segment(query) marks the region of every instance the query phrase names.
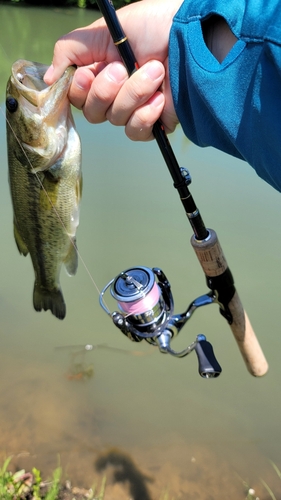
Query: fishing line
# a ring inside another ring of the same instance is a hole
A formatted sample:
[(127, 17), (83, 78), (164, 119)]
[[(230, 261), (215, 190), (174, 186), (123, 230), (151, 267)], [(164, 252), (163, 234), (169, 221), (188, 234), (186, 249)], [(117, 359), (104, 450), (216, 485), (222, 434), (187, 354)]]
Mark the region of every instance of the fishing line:
[(26, 158), (28, 163), (32, 170), (32, 173), (35, 174), (36, 178), (38, 182), (49, 202), (56, 216), (62, 227), (65, 231), (69, 240), (77, 253), (78, 257), (80, 260), (84, 268), (93, 284), (96, 289), (98, 294), (100, 294), (100, 290), (82, 256), (77, 247), (69, 235), (63, 222), (59, 214), (43, 184), (33, 166), (26, 152), (10, 123), (1, 106), (0, 105), (0, 110), (12, 132), (23, 153)]
[(0, 48), (2, 52), (3, 53), (5, 58), (6, 58), (7, 61), (9, 61), (8, 55), (4, 48), (2, 44), (0, 44)]

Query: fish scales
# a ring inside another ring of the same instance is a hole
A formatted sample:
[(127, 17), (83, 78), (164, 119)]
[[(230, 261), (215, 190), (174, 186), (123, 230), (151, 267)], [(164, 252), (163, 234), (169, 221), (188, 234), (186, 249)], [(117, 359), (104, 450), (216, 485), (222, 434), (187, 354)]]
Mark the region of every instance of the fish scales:
[(63, 263), (69, 275), (74, 275), (77, 269), (78, 261), (76, 243), (76, 230), (79, 223), (79, 207), (82, 185), (81, 162), (81, 146), (79, 137), (76, 131), (67, 94), (75, 68), (68, 68), (59, 81), (49, 87), (42, 80), (48, 66), (21, 60), (13, 64), (11, 76), (7, 85), (6, 105), (7, 113), (7, 139), (10, 189), (14, 214), (14, 235), (19, 251), (24, 255), (30, 254), (35, 274), (33, 297), (34, 308), (38, 311), (50, 309), (53, 314), (60, 319), (65, 318), (66, 308), (59, 281), (61, 267)]

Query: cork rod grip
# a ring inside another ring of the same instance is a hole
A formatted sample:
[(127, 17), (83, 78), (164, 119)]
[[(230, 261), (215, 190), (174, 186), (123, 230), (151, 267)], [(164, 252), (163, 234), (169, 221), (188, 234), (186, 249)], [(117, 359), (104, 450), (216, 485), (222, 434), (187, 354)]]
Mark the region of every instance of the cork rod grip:
[[(236, 290), (234, 295), (228, 304), (233, 320), (230, 326), (248, 370), (254, 376), (259, 377), (265, 375), (268, 369), (268, 365), (256, 336)], [(201, 241), (196, 240), (194, 234), (190, 240), (201, 266), (206, 276), (210, 278), (222, 275), (228, 268), (228, 266), (216, 234), (212, 229), (208, 229), (209, 233), (209, 237)]]

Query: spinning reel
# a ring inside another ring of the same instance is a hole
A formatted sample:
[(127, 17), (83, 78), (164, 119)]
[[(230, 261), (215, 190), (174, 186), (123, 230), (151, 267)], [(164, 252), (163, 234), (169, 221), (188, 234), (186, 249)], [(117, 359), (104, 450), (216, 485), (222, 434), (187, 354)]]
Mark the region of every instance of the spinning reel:
[[(152, 269), (139, 266), (122, 272), (105, 286), (100, 294), (100, 304), (105, 311), (112, 319), (114, 324), (132, 341), (139, 342), (144, 339), (149, 343), (159, 348), (160, 352), (167, 353), (179, 358), (184, 357), (195, 351), (199, 364), (199, 374), (204, 378), (214, 378), (219, 376), (222, 370), (214, 355), (213, 348), (204, 335), (197, 335), (196, 339), (182, 351), (176, 351), (171, 348), (171, 340), (178, 334), (197, 308), (217, 302), (213, 292), (200, 296), (191, 303), (185, 312), (174, 315), (174, 303), (170, 285), (165, 275), (161, 269), (157, 268)], [(111, 296), (116, 300), (120, 312), (115, 311), (111, 313), (107, 307), (103, 299), (105, 292), (110, 288)]]

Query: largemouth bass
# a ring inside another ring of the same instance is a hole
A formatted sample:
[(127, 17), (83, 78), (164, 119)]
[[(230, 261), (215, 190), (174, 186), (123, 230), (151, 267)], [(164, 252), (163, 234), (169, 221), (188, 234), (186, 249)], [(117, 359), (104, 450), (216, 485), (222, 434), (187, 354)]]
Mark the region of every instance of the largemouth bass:
[(63, 319), (67, 311), (59, 282), (59, 277), (62, 263), (70, 276), (76, 273), (78, 262), (76, 243), (76, 230), (79, 223), (79, 206), (82, 182), (81, 169), (81, 146), (79, 137), (76, 131), (67, 94), (75, 68), (69, 67), (61, 78), (49, 87), (44, 83), (43, 78), (48, 66), (19, 59), (12, 66), (10, 78), (7, 85), (6, 104), (8, 161), (9, 165), (9, 180), (14, 216), (14, 235), (19, 252), (25, 256), (29, 253), (31, 258), (35, 274), (33, 297), (33, 304), (36, 311), (49, 310), (59, 319)]

